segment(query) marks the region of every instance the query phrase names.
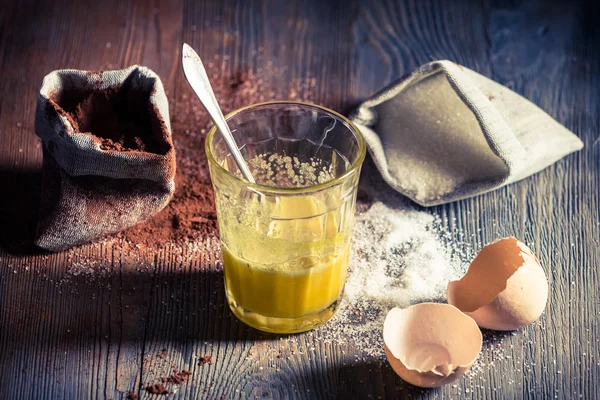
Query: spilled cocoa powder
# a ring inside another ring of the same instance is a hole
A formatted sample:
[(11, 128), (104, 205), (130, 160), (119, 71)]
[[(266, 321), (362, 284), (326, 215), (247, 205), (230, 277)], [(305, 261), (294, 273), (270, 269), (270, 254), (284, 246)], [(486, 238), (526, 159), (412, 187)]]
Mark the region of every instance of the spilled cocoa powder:
[(212, 356), (208, 355), (204, 356), (202, 356), (198, 358), (198, 364), (199, 366), (203, 366), (207, 364), (212, 364)]
[(175, 179), (176, 191), (171, 201), (163, 210), (146, 222), (122, 232), (119, 236), (134, 244), (159, 245), (169, 242), (180, 242), (191, 241), (213, 235), (217, 233), (216, 215), (213, 198), (213, 191), (210, 182), (203, 181), (194, 175), (178, 173)]
[(154, 384), (146, 386), (145, 390), (151, 394), (164, 395), (173, 394), (170, 390), (166, 388), (164, 384), (160, 383), (156, 383), (158, 384)]
[(192, 375), (192, 372), (186, 369), (180, 370), (177, 366), (175, 361), (169, 354), (169, 350), (166, 348), (149, 354), (144, 358), (143, 369), (144, 376), (148, 379), (140, 386), (150, 394), (165, 395), (171, 394), (177, 391), (177, 385), (180, 385), (188, 381)]
[(166, 382), (174, 384), (180, 384), (184, 382), (189, 380), (189, 377), (193, 374), (189, 371), (187, 370), (183, 370), (181, 371), (174, 371), (174, 373), (170, 376), (165, 379), (165, 383)]

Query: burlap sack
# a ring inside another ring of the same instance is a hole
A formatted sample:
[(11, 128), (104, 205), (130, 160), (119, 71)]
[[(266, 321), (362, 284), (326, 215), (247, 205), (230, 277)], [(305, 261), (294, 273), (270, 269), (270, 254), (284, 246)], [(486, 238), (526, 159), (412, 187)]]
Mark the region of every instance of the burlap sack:
[(421, 205), (432, 206), (481, 194), (522, 179), (543, 169), (568, 154), (582, 148), (583, 144), (576, 136), (535, 105), (509, 89), (467, 68), (449, 61), (435, 61), (425, 65), (391, 85), (362, 104), (350, 118), (363, 133), (374, 161), (385, 179), (392, 187)]
[(58, 251), (120, 231), (147, 219), (162, 209), (169, 201), (174, 191), (175, 153), (172, 141), (167, 99), (160, 78), (147, 68), (136, 65), (122, 70), (101, 72), (70, 70), (56, 70), (44, 78), (38, 97), (35, 126), (36, 132), (43, 142), (43, 167), (41, 207), (37, 231), (36, 245), (47, 250)]

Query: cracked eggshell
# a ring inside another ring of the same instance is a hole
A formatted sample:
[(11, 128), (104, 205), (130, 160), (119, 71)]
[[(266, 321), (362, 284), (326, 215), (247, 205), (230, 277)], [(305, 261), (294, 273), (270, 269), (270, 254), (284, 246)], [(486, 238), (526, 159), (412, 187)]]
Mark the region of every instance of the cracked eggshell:
[(394, 371), (404, 380), (416, 386), (427, 388), (438, 387), (456, 380), (467, 372), (480, 353), (482, 346), (482, 334), (474, 320), (453, 306), (447, 304), (431, 303), (420, 303), (404, 309), (394, 308), (386, 316), (383, 331), (384, 347), (387, 358)]
[(448, 303), (453, 305), (474, 319), (480, 327), (496, 330), (515, 330), (531, 323), (539, 318), (546, 306), (549, 288), (546, 276), (537, 258), (527, 246), (513, 237), (499, 240), (484, 247), (473, 261), (464, 277), (458, 281), (450, 282), (448, 286)]

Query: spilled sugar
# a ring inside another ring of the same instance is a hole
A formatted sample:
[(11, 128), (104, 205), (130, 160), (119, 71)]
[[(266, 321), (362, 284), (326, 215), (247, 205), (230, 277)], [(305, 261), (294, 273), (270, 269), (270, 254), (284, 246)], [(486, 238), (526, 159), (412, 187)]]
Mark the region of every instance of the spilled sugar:
[(444, 300), (444, 292), (449, 279), (456, 276), (458, 265), (453, 265), (441, 243), (436, 232), (436, 221), (434, 216), (428, 213), (411, 210), (397, 211), (381, 203), (375, 203), (368, 212), (357, 218), (353, 240), (354, 252), (352, 261), (350, 265), (351, 271), (346, 287), (347, 298), (350, 302), (369, 301), (380, 307), (405, 307), (416, 302), (432, 300)]
[(439, 217), (409, 207), (390, 206), (377, 201), (368, 211), (357, 216), (354, 229), (351, 258), (343, 302), (337, 313), (329, 323), (313, 334), (325, 342), (349, 343), (364, 357), (384, 358), (382, 335), (383, 322), (388, 311), (394, 307), (406, 307), (413, 304), (427, 301), (442, 302), (446, 300), (446, 288), (448, 281), (459, 278), (465, 272), (475, 253), (466, 245), (450, 244), (450, 234), (442, 228)]

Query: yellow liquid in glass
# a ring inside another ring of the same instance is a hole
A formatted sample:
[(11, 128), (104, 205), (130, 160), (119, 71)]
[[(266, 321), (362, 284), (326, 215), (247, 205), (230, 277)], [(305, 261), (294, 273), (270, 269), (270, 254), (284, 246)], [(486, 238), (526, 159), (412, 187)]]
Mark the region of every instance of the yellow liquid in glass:
[(309, 329), (322, 323), (332, 315), (345, 283), (349, 253), (349, 241), (344, 239), (344, 232), (338, 232), (340, 216), (338, 210), (328, 211), (312, 197), (282, 197), (275, 206), (274, 219), (264, 228), (267, 232), (258, 232), (256, 237), (236, 238), (236, 243), (245, 243), (237, 253), (223, 244), (224, 271), (227, 294), (234, 313), (245, 322), (259, 329), (274, 332), (295, 332)]

